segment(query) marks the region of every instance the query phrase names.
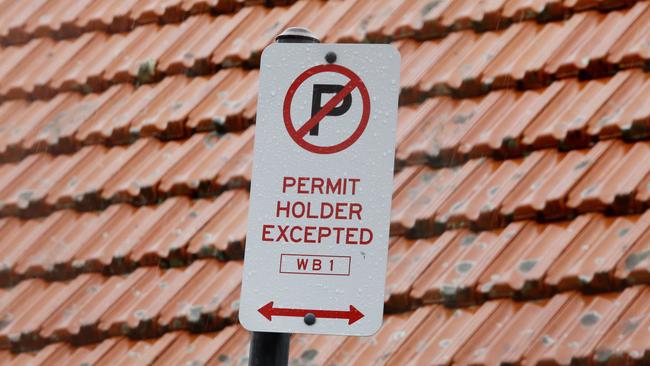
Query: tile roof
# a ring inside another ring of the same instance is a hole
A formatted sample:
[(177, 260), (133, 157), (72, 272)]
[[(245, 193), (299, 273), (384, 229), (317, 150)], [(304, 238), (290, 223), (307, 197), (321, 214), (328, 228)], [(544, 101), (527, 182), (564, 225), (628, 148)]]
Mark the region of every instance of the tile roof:
[[(443, 36), (448, 33), (462, 29), (491, 30), (511, 23), (534, 19), (545, 21), (569, 16), (573, 13), (595, 9), (608, 10), (632, 5), (639, 0), (612, 0), (608, 1), (586, 0), (498, 0), (485, 4), (476, 4), (473, 0), (443, 1), (420, 0), (404, 3), (393, 0), (383, 0), (376, 3), (358, 2), (345, 4), (338, 0), (328, 9), (343, 16), (340, 29), (326, 35), (342, 41), (356, 41), (418, 37)], [(128, 32), (139, 26), (154, 23), (171, 24), (180, 23), (189, 17), (204, 14), (230, 14), (242, 11), (243, 7), (262, 3), (261, 0), (151, 0), (142, 1), (130, 0), (109, 6), (104, 0), (81, 0), (72, 7), (63, 0), (48, 1), (38, 0), (28, 7), (24, 7), (12, 0), (6, 0), (1, 4), (6, 10), (0, 22), (0, 42), (6, 44), (22, 44), (32, 39), (48, 37), (56, 39), (75, 38), (86, 32), (101, 31), (112, 33)], [(293, 4), (297, 0), (267, 0), (263, 3), (268, 6)]]
[[(8, 133), (5, 141), (0, 141), (0, 158), (14, 160), (36, 151), (68, 152), (88, 144), (124, 144), (140, 137), (155, 136), (167, 139), (186, 137), (197, 130), (234, 130), (244, 128), (254, 119), (257, 73), (247, 69), (255, 66), (261, 50), (267, 42), (251, 42), (256, 32), (248, 32), (236, 38), (234, 31), (249, 28), (238, 23), (224, 30), (222, 23), (207, 15), (200, 15), (182, 23), (162, 26), (172, 30), (158, 30), (159, 25), (142, 26), (126, 34), (88, 33), (79, 38), (57, 41), (46, 38), (0, 49), (3, 62), (0, 66), (0, 95), (13, 99), (2, 104), (0, 115), (9, 120), (3, 127)], [(540, 25), (530, 21), (517, 23), (501, 31), (479, 33), (469, 30), (455, 32), (444, 38), (430, 41), (403, 40), (396, 43), (403, 56), (402, 103), (410, 104), (435, 95), (452, 93), (455, 97), (469, 98), (496, 89), (519, 89), (523, 92), (504, 91), (503, 98), (515, 98), (539, 108), (549, 103), (560, 104), (569, 98), (588, 107), (600, 105), (575, 89), (579, 85), (572, 82), (551, 83), (555, 80), (575, 76), (596, 80), (586, 84), (601, 104), (607, 102), (607, 95), (629, 88), (635, 89), (640, 78), (632, 71), (606, 78), (620, 68), (642, 69), (650, 55), (641, 40), (650, 17), (649, 3), (641, 2), (629, 9), (602, 14), (592, 11), (577, 14), (566, 21)], [(316, 5), (323, 3), (301, 1), (288, 8), (248, 7), (234, 15), (260, 12), (260, 19), (276, 19), (275, 10), (298, 8), (320, 14), (325, 11)], [(620, 30), (597, 50), (588, 46), (603, 38), (599, 34), (611, 28)], [(203, 24), (187, 25), (202, 19), (215, 22), (224, 35), (219, 38)], [(523, 142), (527, 145), (538, 143), (542, 133), (538, 125)], [(484, 97), (483, 108), (500, 107), (491, 93)], [(587, 136), (601, 135), (593, 120)], [(626, 115), (634, 123), (646, 117), (641, 110), (638, 115)], [(202, 39), (190, 43), (188, 36), (210, 38), (211, 44)], [(512, 50), (526, 46), (525, 58)], [(573, 32), (594, 37), (567, 37)], [(338, 9), (332, 1), (322, 6)], [(145, 86), (134, 87), (133, 83), (150, 82)], [(101, 91), (83, 96), (78, 92)], [(25, 98), (46, 100), (28, 102)], [(547, 40), (565, 39), (560, 43)], [(112, 50), (114, 54), (106, 54), (105, 49)], [(562, 139), (559, 132), (553, 140)], [(605, 80), (611, 80), (603, 90)], [(247, 82), (237, 84), (244, 77)], [(31, 62), (20, 62), (27, 57)]]
[(326, 42), (392, 42), (402, 54), (400, 102), (384, 325), (378, 334), (369, 338), (293, 335), (291, 364), (494, 364), (645, 363), (650, 355), (648, 328), (650, 237), (650, 103), (650, 2), (631, 0), (453, 0), (337, 0), (323, 1), (173, 0), (129, 1), (84, 0), (76, 2), (0, 0), (0, 145), (0, 364), (203, 364), (246, 364), (249, 336), (236, 322), (247, 214), (260, 52), (285, 26), (307, 26)]
[[(366, 338), (302, 335), (294, 335), (291, 340), (290, 363), (296, 365), (319, 364), (448, 364), (452, 362), (460, 364), (490, 364), (495, 360), (515, 364), (525, 361), (530, 363), (565, 364), (593, 359), (598, 362), (617, 364), (647, 360), (647, 344), (648, 308), (650, 293), (647, 287), (636, 286), (622, 292), (588, 296), (568, 292), (544, 300), (519, 303), (508, 299), (491, 301), (480, 306), (452, 309), (439, 305), (428, 305), (406, 313), (387, 315), (382, 328), (374, 337)], [(7, 351), (0, 351), (0, 358), (4, 363), (27, 364), (95, 364), (99, 365), (146, 364), (153, 362), (164, 364), (247, 364), (249, 334), (238, 325), (230, 325), (218, 331), (201, 334), (170, 330), (156, 338), (140, 340), (119, 336), (88, 345), (76, 346), (59, 342), (51, 344), (38, 351), (13, 354)]]
[[(4, 60), (0, 70), (0, 96), (5, 99), (50, 98), (61, 93), (76, 91), (101, 91), (115, 84), (156, 82), (170, 75), (187, 74), (209, 74), (220, 68), (257, 66), (262, 49), (283, 26), (308, 23), (321, 38), (346, 21), (346, 16), (337, 22), (342, 15), (351, 6), (351, 1), (341, 3), (335, 0), (330, 2), (314, 1), (300, 1), (289, 7), (247, 7), (237, 13), (215, 17), (205, 14), (190, 17), (182, 23), (161, 25), (151, 24), (138, 27), (127, 33), (108, 34), (102, 31), (92, 31), (71, 39), (36, 38), (23, 45), (0, 47), (0, 56)], [(478, 33), (474, 30), (460, 30), (440, 39), (422, 41), (407, 39), (397, 42), (403, 57), (404, 75), (401, 82), (407, 91), (403, 98), (413, 98), (412, 94), (442, 94), (475, 95), (497, 88), (520, 86), (526, 88), (545, 85), (556, 79), (574, 76), (580, 73), (589, 78), (605, 76), (621, 68), (642, 68), (648, 57), (648, 48), (641, 42), (650, 14), (647, 2), (640, 2), (629, 9), (604, 13), (593, 11), (581, 12), (564, 21), (541, 24), (532, 21), (516, 22), (502, 30)], [(343, 36), (333, 37), (330, 41), (353, 41)], [(525, 58), (512, 50), (526, 47)], [(590, 47), (595, 41), (600, 47)], [(30, 63), (20, 62), (29, 57)], [(366, 28), (367, 22), (359, 19)]]

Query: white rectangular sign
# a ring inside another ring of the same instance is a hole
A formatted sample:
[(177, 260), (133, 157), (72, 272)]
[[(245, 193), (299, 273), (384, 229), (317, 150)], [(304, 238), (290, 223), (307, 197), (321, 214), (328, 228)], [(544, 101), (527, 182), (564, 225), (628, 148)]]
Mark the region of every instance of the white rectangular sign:
[(262, 56), (246, 249), (239, 317), (245, 328), (252, 331), (329, 334), (366, 336), (374, 334), (382, 324), (393, 176), (395, 139), (399, 86), (400, 56), (392, 45), (300, 44), (276, 43), (266, 48)]

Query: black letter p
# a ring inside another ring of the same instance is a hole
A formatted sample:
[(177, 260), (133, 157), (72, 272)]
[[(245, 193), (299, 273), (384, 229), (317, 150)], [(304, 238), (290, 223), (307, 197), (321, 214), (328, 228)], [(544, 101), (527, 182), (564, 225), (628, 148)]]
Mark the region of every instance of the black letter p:
[[(318, 113), (323, 106), (321, 105), (322, 99), (322, 94), (338, 94), (344, 87), (343, 85), (329, 84), (314, 84), (313, 89), (312, 106), (311, 115), (312, 117)], [(348, 111), (351, 105), (352, 100), (351, 93), (348, 93), (344, 98), (340, 105), (332, 109), (326, 116), (338, 116), (342, 115)], [(320, 123), (314, 126), (308, 133), (313, 136), (318, 136), (319, 127)]]

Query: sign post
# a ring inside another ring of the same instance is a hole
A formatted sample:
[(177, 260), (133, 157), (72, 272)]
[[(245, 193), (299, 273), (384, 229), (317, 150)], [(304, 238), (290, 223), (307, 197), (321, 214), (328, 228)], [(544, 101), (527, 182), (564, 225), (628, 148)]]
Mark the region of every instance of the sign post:
[[(251, 337), (249, 356), (249, 366), (286, 366), (288, 363), (290, 334), (284, 333), (257, 332), (253, 331)], [(281, 43), (321, 43), (308, 29), (294, 28), (289, 28), (276, 38), (276, 42)]]
[(399, 53), (390, 45), (358, 45), (303, 43), (275, 43), (264, 50), (262, 57), (246, 248), (239, 318), (245, 328), (255, 332), (328, 334), (363, 336), (373, 335), (382, 324), (392, 190), (396, 125), (399, 88)]

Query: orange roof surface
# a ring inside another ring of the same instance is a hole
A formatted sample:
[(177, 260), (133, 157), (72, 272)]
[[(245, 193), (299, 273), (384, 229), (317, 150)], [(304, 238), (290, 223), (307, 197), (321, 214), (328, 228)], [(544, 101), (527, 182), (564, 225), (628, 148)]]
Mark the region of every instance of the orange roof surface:
[(290, 363), (296, 365), (562, 364), (650, 364), (650, 53), (650, 2), (633, 0), (266, 0), (0, 0), (0, 365), (119, 365), (156, 363), (174, 365), (246, 365), (250, 335), (237, 323), (261, 50), (288, 26), (308, 27), (324, 42), (391, 42), (402, 54), (401, 87), (384, 325), (374, 337), (291, 336)]

